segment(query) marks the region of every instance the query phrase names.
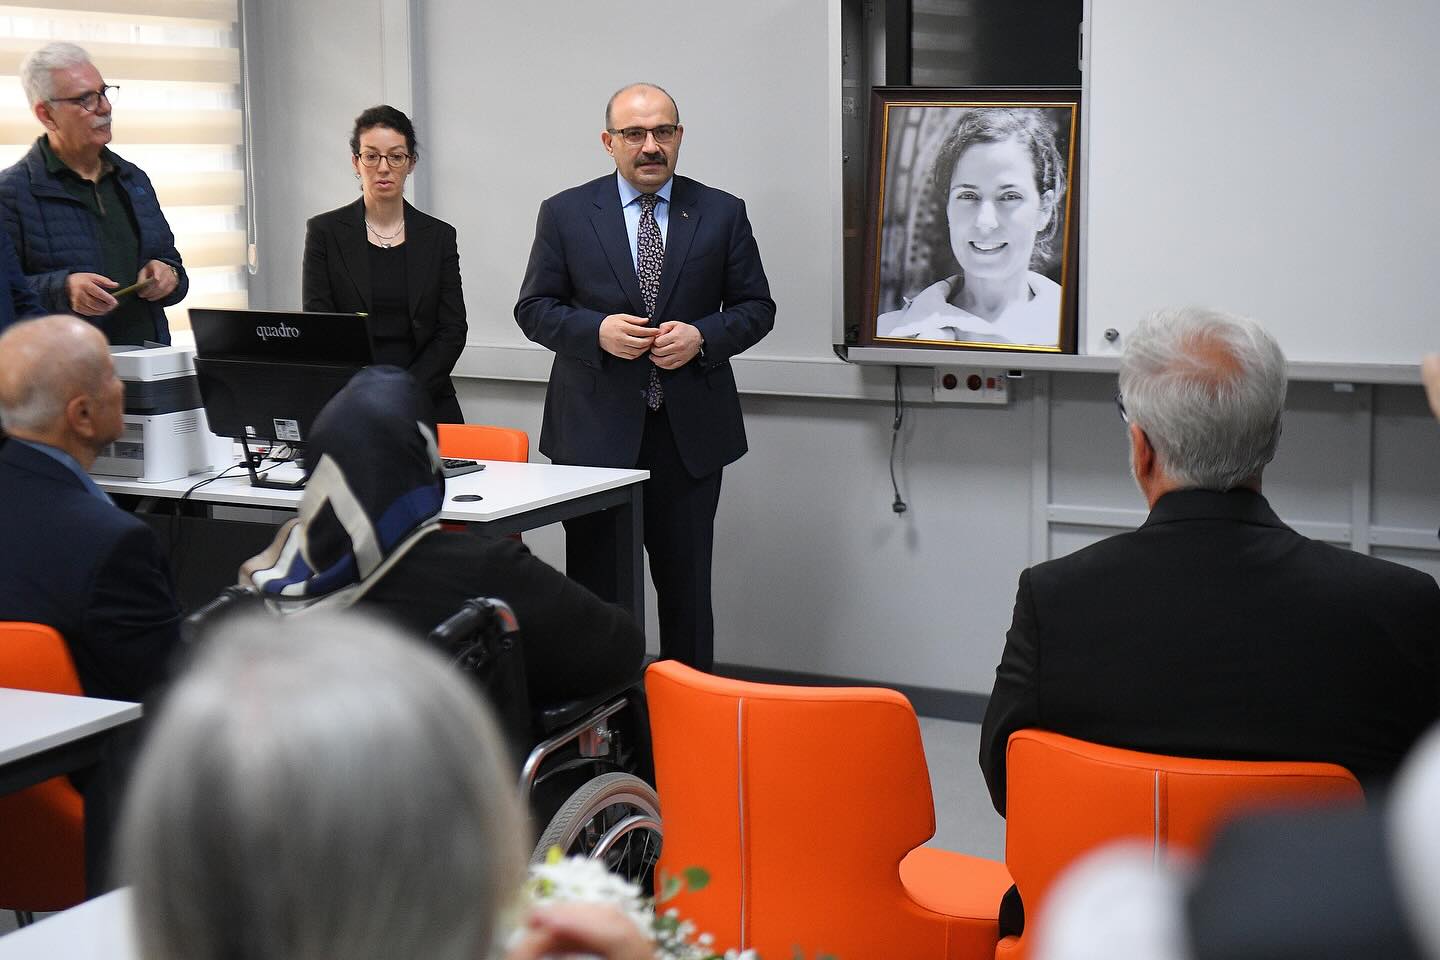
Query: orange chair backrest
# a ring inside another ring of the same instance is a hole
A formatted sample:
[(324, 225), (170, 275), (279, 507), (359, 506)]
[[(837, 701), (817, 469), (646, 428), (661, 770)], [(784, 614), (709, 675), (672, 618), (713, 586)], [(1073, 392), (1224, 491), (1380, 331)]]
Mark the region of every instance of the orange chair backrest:
[(714, 937), (717, 948), (755, 948), (765, 957), (789, 958), (799, 947), (808, 957), (831, 952), (843, 956), (945, 956), (945, 930), (910, 900), (899, 880), (899, 861), (934, 834), (933, 800), (918, 724), (911, 704), (898, 692), (876, 688), (817, 688), (750, 683), (711, 676), (670, 660), (652, 663), (646, 675), (664, 839), (660, 869), (673, 875), (695, 865), (710, 872), (710, 886), (667, 902)]
[(0, 686), (28, 690), (81, 696), (83, 692), (72, 660), (62, 637), (54, 628), (36, 623), (4, 621), (0, 623)]
[(443, 423), (438, 425), (438, 447), (442, 457), (518, 462), (529, 462), (529, 440), (526, 431), (511, 428), (474, 424), (453, 424)]
[(1334, 802), (1363, 802), (1363, 791), (1354, 776), (1343, 767), (1329, 763), (1208, 760), (1167, 756), (1099, 745), (1048, 732), (1029, 729), (1014, 732), (1007, 746), (1007, 797), (1006, 862), (1025, 902), (1027, 916), (1034, 916), (1055, 878), (1070, 863), (1093, 848), (1116, 839), (1132, 839), (1151, 845), (1159, 858), (1174, 850), (1201, 852), (1219, 826), (1236, 813), (1256, 807)]
[[(66, 777), (56, 777), (19, 792), (0, 797), (0, 908), (44, 912), (62, 910), (79, 903), (84, 897), (83, 800)], [(83, 694), (75, 668), (61, 635), (48, 625), (0, 621), (0, 687), (73, 695)]]

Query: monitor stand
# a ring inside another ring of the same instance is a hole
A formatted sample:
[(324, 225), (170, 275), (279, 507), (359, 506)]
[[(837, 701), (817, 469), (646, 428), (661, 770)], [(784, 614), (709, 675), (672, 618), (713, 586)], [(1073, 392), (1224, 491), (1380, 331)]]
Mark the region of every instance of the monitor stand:
[(243, 435), (240, 439), (251, 486), (259, 488), (290, 490), (299, 490), (304, 488), (306, 481), (303, 477), (295, 481), (271, 480), (256, 472), (256, 464), (263, 461), (259, 454), (251, 452), (246, 439)]

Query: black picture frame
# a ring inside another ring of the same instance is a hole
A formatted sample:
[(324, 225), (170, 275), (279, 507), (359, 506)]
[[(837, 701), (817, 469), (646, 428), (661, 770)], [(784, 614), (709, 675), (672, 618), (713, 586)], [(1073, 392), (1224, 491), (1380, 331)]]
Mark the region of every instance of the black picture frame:
[[(1076, 352), (1079, 291), (1080, 90), (1074, 87), (986, 88), (875, 87), (872, 102), (865, 308), (857, 345), (875, 347), (1071, 353)], [(1031, 171), (1033, 179), (1013, 175), (1016, 170)]]

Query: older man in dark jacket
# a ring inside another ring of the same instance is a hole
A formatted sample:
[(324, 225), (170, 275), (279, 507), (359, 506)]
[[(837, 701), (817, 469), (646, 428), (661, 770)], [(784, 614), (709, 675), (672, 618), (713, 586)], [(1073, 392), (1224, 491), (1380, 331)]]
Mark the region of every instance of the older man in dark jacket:
[(101, 328), (112, 343), (170, 342), (164, 307), (181, 301), (188, 290), (188, 280), (170, 230), (146, 173), (106, 148), (111, 139), (111, 98), (117, 88), (106, 84), (83, 48), (56, 41), (29, 55), (21, 66), (21, 79), (34, 114), (47, 131), (19, 162), (0, 173), (0, 216), (13, 241), (30, 285), (46, 310), (79, 314)]

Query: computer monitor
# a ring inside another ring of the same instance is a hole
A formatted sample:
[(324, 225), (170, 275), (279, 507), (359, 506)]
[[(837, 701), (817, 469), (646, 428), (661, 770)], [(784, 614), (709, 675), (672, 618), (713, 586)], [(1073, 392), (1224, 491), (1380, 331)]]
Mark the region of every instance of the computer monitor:
[[(194, 309), (189, 312), (196, 343), (195, 372), (211, 431), (240, 440), (249, 454), (250, 442), (304, 444), (320, 411), (357, 371), (372, 363), (373, 351), (367, 320), (363, 315), (249, 310)], [(282, 484), (261, 480), (252, 473), (252, 482), (262, 487)]]

